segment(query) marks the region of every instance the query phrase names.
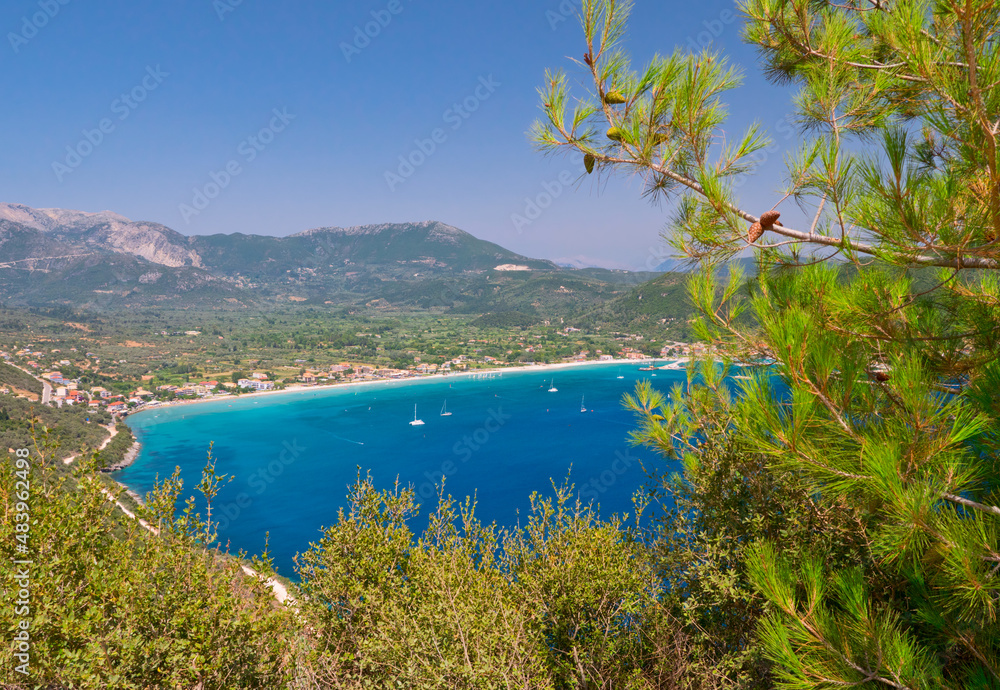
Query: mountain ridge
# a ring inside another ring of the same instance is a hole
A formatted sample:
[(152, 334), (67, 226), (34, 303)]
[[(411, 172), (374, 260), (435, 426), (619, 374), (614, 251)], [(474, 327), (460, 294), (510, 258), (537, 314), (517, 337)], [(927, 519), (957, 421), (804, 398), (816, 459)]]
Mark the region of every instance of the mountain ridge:
[(111, 211), (91, 213), (0, 203), (0, 303), (7, 307), (64, 308), (103, 311), (167, 307), (224, 310), (284, 308), (293, 304), (302, 308), (448, 313), (490, 316), (496, 323), (572, 323), (598, 329), (680, 333), (687, 327), (683, 282), (678, 275), (585, 266), (564, 268), (551, 261), (528, 258), (440, 221), (313, 228), (283, 237), (238, 233), (186, 236), (158, 223), (132, 221)]
[[(443, 222), (430, 220), (408, 223), (384, 223), (349, 227), (329, 226), (313, 228), (283, 237), (239, 233), (187, 236), (159, 223), (131, 220), (110, 210), (95, 213), (62, 209), (35, 209), (22, 204), (0, 203), (0, 298), (13, 305), (75, 305), (110, 308), (156, 304), (172, 300), (211, 299), (211, 290), (218, 290), (218, 298), (241, 304), (293, 295), (296, 300), (323, 304), (366, 303), (374, 297), (394, 296), (404, 304), (492, 304), (489, 295), (514, 281), (566, 271), (551, 261), (526, 257)], [(597, 289), (627, 281), (609, 272), (606, 278), (584, 277)], [(428, 290), (449, 292), (448, 299), (426, 296)], [(523, 293), (518, 302), (546, 302)], [(548, 291), (547, 283), (539, 281), (535, 291)], [(511, 278), (512, 265), (525, 275)]]
[[(529, 258), (478, 238), (454, 226), (431, 220), (412, 223), (385, 223), (346, 227), (328, 226), (313, 228), (282, 237), (241, 233), (184, 236), (166, 225), (148, 221), (134, 221), (112, 211), (88, 212), (63, 209), (35, 209), (22, 204), (0, 203), (0, 221), (7, 221), (39, 232), (68, 246), (87, 246), (136, 256), (152, 263), (170, 267), (191, 266), (208, 270), (227, 270), (225, 259), (217, 253), (221, 245), (231, 249), (240, 244), (250, 244), (261, 250), (280, 253), (282, 247), (289, 247), (305, 241), (324, 242), (332, 238), (375, 238), (387, 236), (398, 241), (405, 235), (419, 235), (422, 242), (457, 245), (479, 243), (480, 253), (502, 262), (528, 261), (536, 268), (556, 268), (552, 262)], [(203, 252), (215, 253), (214, 262), (203, 256)], [(367, 259), (372, 259), (370, 246)]]

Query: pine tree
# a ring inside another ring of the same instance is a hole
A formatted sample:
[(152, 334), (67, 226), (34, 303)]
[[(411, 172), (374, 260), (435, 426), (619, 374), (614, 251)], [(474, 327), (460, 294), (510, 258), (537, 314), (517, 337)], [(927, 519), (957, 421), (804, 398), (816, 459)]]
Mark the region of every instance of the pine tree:
[[(769, 471), (805, 486), (811, 500), (848, 518), (854, 532), (843, 539), (862, 545), (855, 566), (831, 558), (822, 539), (795, 563), (780, 539), (762, 540), (748, 550), (746, 570), (771, 607), (758, 632), (782, 687), (1000, 688), (1000, 467), (1000, 280), (1000, 55), (997, 50), (1000, 9), (985, 0), (743, 0), (744, 39), (758, 48), (767, 77), (797, 87), (793, 116), (801, 131), (799, 147), (789, 153), (781, 203), (760, 209), (737, 193), (770, 141), (760, 124), (731, 140), (726, 132), (725, 96), (741, 82), (740, 72), (718, 53), (658, 55), (637, 71), (621, 48), (631, 2), (583, 0), (581, 15), (587, 50), (578, 65), (592, 81), (592, 92), (571, 100), (568, 75), (552, 71), (541, 93), (545, 115), (532, 132), (539, 149), (584, 156), (586, 169), (598, 175), (643, 174), (649, 196), (669, 196), (675, 209), (665, 237), (679, 254), (702, 263), (704, 270), (690, 283), (690, 296), (703, 313), (699, 335), (727, 360), (775, 365), (752, 367), (734, 395), (712, 410), (694, 404), (693, 387), (667, 402), (640, 390), (632, 403), (644, 420), (637, 439), (668, 453), (698, 458), (698, 429), (721, 426), (751, 452), (768, 457)], [(750, 248), (758, 260), (758, 275), (749, 281), (733, 266), (727, 285), (717, 284), (717, 267)], [(793, 202), (812, 219), (801, 226), (781, 224), (780, 214)], [(760, 112), (774, 112), (762, 97)]]

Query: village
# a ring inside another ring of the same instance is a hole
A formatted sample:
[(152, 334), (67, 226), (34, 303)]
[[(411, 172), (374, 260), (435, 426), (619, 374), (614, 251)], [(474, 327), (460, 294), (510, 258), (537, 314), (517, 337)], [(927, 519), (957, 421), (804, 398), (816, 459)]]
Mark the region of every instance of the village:
[[(414, 364), (404, 369), (354, 362), (343, 362), (326, 367), (302, 369), (297, 376), (288, 375), (276, 376), (266, 371), (253, 371), (244, 375), (233, 373), (228, 380), (209, 379), (175, 384), (150, 385), (155, 376), (145, 375), (126, 391), (114, 390), (102, 385), (88, 385), (82, 377), (64, 373), (65, 369), (79, 373), (79, 365), (67, 357), (80, 358), (75, 347), (65, 354), (56, 348), (47, 352), (29, 345), (14, 352), (0, 352), (0, 358), (42, 382), (44, 388), (40, 403), (57, 406), (71, 405), (103, 410), (120, 417), (139, 409), (182, 402), (337, 384), (396, 380), (470, 372), (482, 372), (555, 363), (613, 362), (618, 361), (650, 364), (655, 360), (650, 355), (631, 347), (623, 347), (615, 354), (583, 350), (558, 362), (512, 363), (487, 355), (474, 356), (460, 355), (441, 364), (420, 362), (420, 357), (414, 357)], [(659, 352), (660, 359), (675, 359), (681, 364), (689, 358), (707, 354), (706, 346), (676, 341), (666, 343)], [(96, 366), (101, 362), (95, 353), (87, 352), (82, 356)], [(18, 394), (24, 392), (8, 389), (2, 392)]]

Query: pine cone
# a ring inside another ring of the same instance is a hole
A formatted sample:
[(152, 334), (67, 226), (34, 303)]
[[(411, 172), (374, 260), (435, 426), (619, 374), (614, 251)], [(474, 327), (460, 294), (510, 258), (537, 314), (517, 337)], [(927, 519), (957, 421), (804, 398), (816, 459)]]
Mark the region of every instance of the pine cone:
[(758, 222), (752, 224), (748, 232), (748, 238), (750, 243), (754, 243), (763, 235), (764, 231), (772, 229), (775, 224), (781, 225), (777, 222), (780, 217), (780, 213), (776, 211), (768, 211), (761, 216)]
[(764, 230), (768, 230), (774, 225), (780, 217), (780, 213), (776, 211), (769, 211), (761, 215), (759, 223)]

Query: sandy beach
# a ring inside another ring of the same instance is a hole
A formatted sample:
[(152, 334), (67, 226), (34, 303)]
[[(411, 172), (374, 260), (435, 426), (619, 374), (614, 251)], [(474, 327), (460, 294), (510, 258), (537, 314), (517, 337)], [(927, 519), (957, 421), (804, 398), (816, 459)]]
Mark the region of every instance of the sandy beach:
[(391, 384), (404, 385), (446, 379), (464, 378), (502, 374), (534, 373), (590, 366), (643, 366), (653, 362), (674, 361), (668, 358), (657, 358), (645, 360), (618, 359), (601, 361), (572, 362), (474, 370), (447, 374), (436, 374), (398, 379), (383, 379), (314, 385), (298, 385), (282, 390), (266, 391), (224, 396), (215, 396), (190, 400), (167, 402), (151, 406), (143, 406), (130, 413), (130, 416), (153, 411), (167, 407), (228, 402), (250, 398), (257, 399), (264, 396), (291, 395), (302, 393), (367, 386)]

